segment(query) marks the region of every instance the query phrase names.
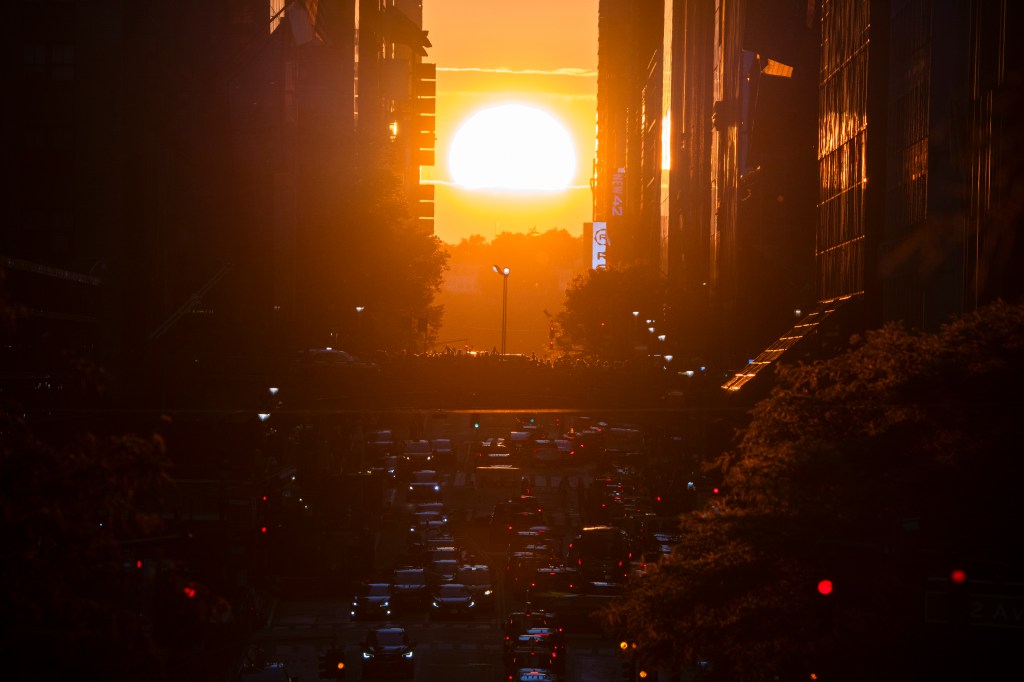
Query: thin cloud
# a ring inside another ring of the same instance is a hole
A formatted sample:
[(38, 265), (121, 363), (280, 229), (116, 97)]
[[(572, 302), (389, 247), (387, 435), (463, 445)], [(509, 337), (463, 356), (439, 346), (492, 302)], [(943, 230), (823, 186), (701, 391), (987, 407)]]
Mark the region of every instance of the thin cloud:
[(436, 185), (452, 187), (469, 191), (506, 191), (512, 193), (516, 192), (521, 193), (527, 192), (532, 193), (554, 193), (571, 190), (590, 190), (592, 186), (588, 184), (576, 185), (570, 185), (560, 190), (508, 190), (504, 188), (483, 188), (471, 189), (465, 188), (451, 180), (437, 179), (424, 179), (421, 184), (428, 185)]
[(597, 71), (571, 67), (566, 67), (546, 70), (542, 69), (513, 69), (501, 67), (497, 68), (467, 67), (438, 67), (436, 71), (455, 73), (479, 73), (521, 75), (544, 75), (574, 77), (584, 77), (591, 78), (597, 75)]

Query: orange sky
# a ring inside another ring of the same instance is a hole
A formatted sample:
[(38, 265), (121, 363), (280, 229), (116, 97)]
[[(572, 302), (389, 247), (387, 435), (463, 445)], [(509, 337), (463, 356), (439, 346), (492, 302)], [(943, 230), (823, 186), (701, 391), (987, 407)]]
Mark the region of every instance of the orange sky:
[[(577, 236), (591, 216), (590, 173), (593, 161), (595, 129), (598, 0), (517, 0), (513, 2), (470, 0), (423, 0), (423, 21), (432, 44), (427, 59), (437, 65), (436, 166), (423, 169), (423, 180), (435, 183), (435, 234), (445, 243), (455, 243), (475, 233), (490, 239), (497, 233), (562, 228)], [(571, 134), (577, 152), (575, 187), (564, 192), (519, 194), (464, 190), (450, 184), (447, 149), (459, 125), (478, 109), (509, 102), (538, 106), (559, 119)]]

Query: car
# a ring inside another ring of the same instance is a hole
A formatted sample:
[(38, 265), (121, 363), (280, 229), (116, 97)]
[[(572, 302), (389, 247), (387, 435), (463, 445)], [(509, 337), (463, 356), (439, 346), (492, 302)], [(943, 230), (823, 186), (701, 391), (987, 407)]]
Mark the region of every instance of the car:
[(410, 678), (415, 676), (415, 652), (416, 642), (412, 641), (404, 627), (392, 624), (385, 624), (368, 631), (361, 643), (362, 673), (364, 678), (383, 676), (396, 676)]
[(449, 542), (430, 542), (426, 547), (426, 554), (431, 562), (443, 560), (461, 561), (462, 552), (453, 540)]
[(517, 638), (520, 643), (529, 641), (531, 646), (547, 648), (550, 652), (556, 669), (563, 669), (566, 659), (566, 643), (563, 631), (559, 628), (549, 627), (533, 627), (528, 629)]
[(397, 455), (397, 445), (392, 431), (387, 429), (382, 429), (370, 433), (369, 437), (367, 438), (366, 449), (371, 456), (378, 456)]
[(520, 635), (514, 642), (512, 647), (505, 652), (504, 659), (505, 668), (511, 671), (526, 668), (546, 670), (554, 673), (560, 665), (553, 650), (542, 643), (537, 642), (536, 638), (526, 635)]
[(518, 499), (524, 506), (524, 510), (535, 510), (539, 513), (543, 513), (543, 505), (537, 496), (529, 494), (521, 494)]
[(454, 469), (456, 464), (455, 450), (451, 439), (445, 438), (436, 438), (430, 440), (436, 466), (449, 470)]
[(465, 564), (460, 566), (454, 577), (454, 581), (463, 585), (473, 596), (479, 608), (491, 608), (495, 602), (496, 592), (490, 568), (487, 564)]
[(520, 430), (516, 431), (511, 431), (506, 441), (509, 445), (514, 457), (520, 460), (524, 459), (524, 455), (529, 451), (530, 445), (534, 435), (533, 431)]
[(540, 668), (521, 668), (513, 671), (509, 676), (510, 682), (557, 682), (557, 677), (552, 671)]
[(552, 441), (559, 450), (562, 464), (575, 464), (575, 444), (573, 440), (565, 438), (557, 438)]
[(519, 635), (533, 628), (548, 628), (555, 629), (561, 632), (561, 628), (558, 624), (555, 614), (548, 611), (528, 609), (521, 611), (515, 611), (508, 614), (502, 625), (502, 629), (505, 641), (504, 648), (507, 655), (517, 643)]
[(391, 482), (396, 478), (399, 465), (399, 458), (395, 455), (378, 455), (372, 462), (368, 468), (369, 473), (380, 476)]
[[(446, 522), (433, 520), (423, 525), (411, 527), (408, 539), (408, 553), (425, 561), (430, 548), (439, 544), (445, 545), (450, 544), (454, 545), (455, 540)], [(411, 563), (418, 564), (418, 561)]]
[(406, 494), (406, 501), (412, 504), (416, 504), (428, 502), (443, 502), (443, 488), (439, 482), (410, 482)]
[(415, 532), (419, 529), (428, 527), (433, 522), (447, 523), (447, 516), (441, 511), (434, 509), (427, 509), (429, 510), (415, 511), (414, 510), (410, 524), (410, 532)]
[(424, 439), (404, 440), (402, 452), (403, 466), (406, 472), (428, 469), (433, 457), (433, 449), (429, 440)]
[(292, 678), (283, 662), (267, 662), (260, 665), (255, 664), (243, 666), (239, 673), (238, 678), (239, 682), (293, 682), (298, 678)]
[(505, 579), (514, 597), (524, 597), (528, 595), (530, 589), (534, 582), (535, 575), (539, 569), (547, 568), (553, 565), (553, 558), (545, 553), (523, 552), (512, 552), (507, 558)]
[(431, 560), (427, 570), (428, 580), (431, 584), (437, 585), (452, 582), (460, 564), (459, 559), (440, 558)]
[(430, 614), (431, 618), (459, 617), (472, 616), (477, 605), (473, 596), (466, 586), (458, 583), (449, 582), (437, 586), (433, 593)]
[(399, 611), (419, 610), (425, 607), (429, 600), (430, 591), (427, 571), (420, 567), (404, 567), (394, 569), (392, 583), (392, 609)]
[(473, 451), (474, 466), (486, 466), (500, 464), (509, 464), (512, 458), (512, 453), (510, 447), (503, 438), (492, 438), (482, 441)]
[(554, 441), (549, 439), (538, 439), (533, 442), (532, 446), (529, 450), (529, 460), (534, 466), (544, 467), (562, 464), (564, 461), (562, 453)]
[(410, 472), (410, 482), (436, 483), (440, 485), (441, 481), (437, 471), (432, 469), (423, 469)]
[(388, 583), (378, 582), (368, 582), (362, 584), (354, 596), (349, 614), (353, 620), (387, 620), (391, 615), (392, 586)]
[(560, 673), (565, 672), (566, 656), (566, 644), (563, 632), (559, 629), (546, 627), (537, 627), (528, 629), (514, 638), (510, 646), (506, 646), (504, 652), (505, 665), (512, 668), (535, 667), (550, 670)]

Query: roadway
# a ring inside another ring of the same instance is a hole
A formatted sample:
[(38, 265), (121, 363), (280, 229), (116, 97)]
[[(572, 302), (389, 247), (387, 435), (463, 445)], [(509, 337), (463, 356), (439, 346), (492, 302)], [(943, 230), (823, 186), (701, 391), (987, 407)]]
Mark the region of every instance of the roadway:
[[(425, 613), (412, 613), (396, 617), (391, 621), (405, 627), (416, 644), (416, 682), (439, 682), (457, 678), (465, 682), (495, 682), (508, 679), (502, 661), (503, 637), (500, 626), (506, 612), (523, 607), (511, 600), (499, 581), (505, 559), (504, 548), (490, 540), (487, 521), (496, 493), (474, 487), (464, 465), (446, 475), (446, 503), (450, 510), (451, 527), (462, 548), (487, 559), (498, 585), (498, 598), (494, 610), (470, 620), (432, 622)], [(344, 649), (347, 667), (345, 680), (362, 680), (359, 643), (372, 623), (350, 621), (346, 595), (306, 594), (286, 591), (273, 606), (266, 626), (252, 635), (251, 644), (261, 647), (267, 660), (284, 661), (291, 674), (304, 681), (319, 680), (319, 657), (334, 645)], [(563, 471), (526, 469), (534, 485), (534, 494), (542, 501), (554, 532), (566, 536), (579, 526), (578, 485), (589, 482), (592, 471), (586, 466)], [(621, 665), (616, 643), (596, 632), (570, 632), (567, 638), (567, 664), (564, 680), (576, 682), (601, 682), (621, 679)], [(408, 529), (403, 514), (405, 503), (399, 486), (387, 491), (386, 510), (377, 539), (374, 569), (386, 571), (402, 561)], [(427, 437), (458, 428), (457, 441), (473, 433), (461, 433), (466, 427), (436, 420), (427, 422)], [(512, 423), (510, 415), (490, 414), (482, 431), (499, 432)], [(569, 476), (574, 488), (563, 500), (557, 490), (562, 477)]]

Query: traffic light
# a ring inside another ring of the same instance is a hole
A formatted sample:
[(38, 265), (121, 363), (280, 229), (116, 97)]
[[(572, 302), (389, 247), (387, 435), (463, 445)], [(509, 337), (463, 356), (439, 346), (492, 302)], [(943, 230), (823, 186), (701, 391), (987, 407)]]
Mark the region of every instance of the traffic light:
[(332, 647), (324, 654), (319, 657), (319, 677), (322, 679), (338, 679), (344, 677), (345, 664), (343, 651), (339, 649)]
[(475, 429), (479, 429), (480, 425), (480, 415), (477, 413), (473, 413), (470, 420), (472, 428)]
[(814, 617), (816, 622), (815, 627), (818, 632), (824, 634), (832, 633), (834, 628), (835, 612), (834, 584), (831, 579), (825, 578), (818, 581), (816, 588), (818, 596), (815, 606), (815, 610)]

